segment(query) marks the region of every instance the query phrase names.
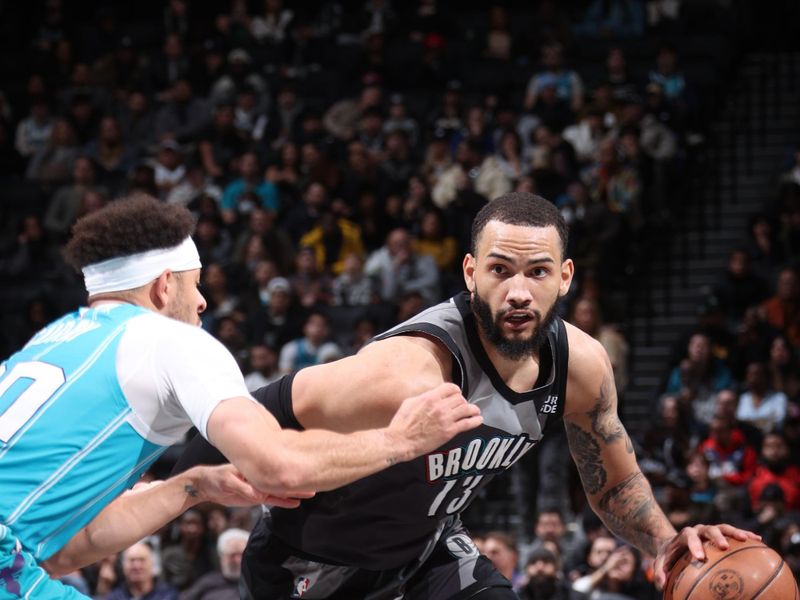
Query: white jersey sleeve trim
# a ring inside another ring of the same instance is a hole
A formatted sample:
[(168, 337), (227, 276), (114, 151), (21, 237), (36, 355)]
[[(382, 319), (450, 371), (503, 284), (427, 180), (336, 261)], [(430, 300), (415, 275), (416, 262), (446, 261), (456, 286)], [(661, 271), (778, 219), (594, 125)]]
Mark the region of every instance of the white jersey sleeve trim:
[(207, 439), (207, 423), (214, 409), (224, 400), (236, 397), (251, 398), (235, 360), (224, 346), (201, 328), (152, 313), (138, 316), (130, 320), (120, 342), (117, 357), (117, 370), (121, 388), (133, 412), (128, 423), (147, 440), (160, 445), (169, 445), (180, 441), (192, 425)]

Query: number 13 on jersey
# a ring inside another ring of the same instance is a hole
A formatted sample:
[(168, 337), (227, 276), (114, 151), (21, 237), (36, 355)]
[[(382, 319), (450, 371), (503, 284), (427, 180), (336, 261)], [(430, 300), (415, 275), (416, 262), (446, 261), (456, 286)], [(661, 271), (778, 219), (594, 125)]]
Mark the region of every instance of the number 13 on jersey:
[(452, 500), (448, 505), (446, 509), (446, 514), (452, 514), (457, 512), (463, 508), (471, 496), (476, 487), (484, 477), (483, 475), (467, 476), (463, 480), (457, 479), (453, 479), (445, 482), (444, 486), (434, 499), (428, 511), (428, 516), (435, 516), (442, 503), (457, 483), (461, 482), (464, 488), (461, 494)]

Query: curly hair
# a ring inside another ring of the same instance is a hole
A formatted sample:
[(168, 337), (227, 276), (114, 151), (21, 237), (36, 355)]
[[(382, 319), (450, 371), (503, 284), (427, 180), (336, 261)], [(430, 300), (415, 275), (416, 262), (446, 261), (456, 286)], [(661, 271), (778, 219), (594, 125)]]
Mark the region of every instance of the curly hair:
[(172, 247), (179, 244), (194, 231), (195, 223), (194, 216), (183, 206), (167, 205), (152, 197), (144, 194), (138, 194), (116, 200), (101, 209), (78, 220), (72, 230), (72, 237), (64, 248), (64, 255), (68, 263), (79, 271), (85, 266), (106, 260), (155, 249)]

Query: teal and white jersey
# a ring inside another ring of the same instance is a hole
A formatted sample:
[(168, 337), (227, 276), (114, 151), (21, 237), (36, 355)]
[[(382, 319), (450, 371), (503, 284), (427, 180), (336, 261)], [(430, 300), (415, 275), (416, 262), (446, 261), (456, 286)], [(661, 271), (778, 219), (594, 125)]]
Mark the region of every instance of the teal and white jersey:
[(241, 373), (232, 356), (218, 341), (200, 329), (129, 304), (112, 303), (66, 315), (37, 333), (24, 348), (0, 365), (0, 524), (9, 528), (27, 550), (41, 561), (52, 555), (120, 493), (134, 484), (145, 469), (170, 445), (180, 440), (193, 424), (206, 437), (206, 425), (213, 410), (222, 400), (238, 396), (249, 397)]

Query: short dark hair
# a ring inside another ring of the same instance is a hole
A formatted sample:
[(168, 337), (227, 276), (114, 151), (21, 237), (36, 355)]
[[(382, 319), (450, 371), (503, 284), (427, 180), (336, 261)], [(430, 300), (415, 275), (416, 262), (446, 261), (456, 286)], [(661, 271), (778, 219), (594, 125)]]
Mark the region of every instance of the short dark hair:
[(568, 227), (556, 206), (540, 196), (525, 192), (511, 192), (487, 203), (478, 213), (472, 223), (470, 253), (476, 254), (479, 237), (488, 222), (495, 220), (506, 224), (536, 227), (544, 227), (551, 226), (555, 227), (559, 235), (561, 246), (562, 258), (565, 257), (568, 240)]
[(509, 533), (504, 531), (491, 531), (485, 535), (485, 540), (493, 539), (499, 542), (512, 552), (519, 553), (516, 539)]
[(73, 228), (73, 234), (64, 250), (65, 259), (79, 272), (85, 266), (106, 260), (155, 249), (172, 247), (178, 245), (193, 232), (195, 225), (194, 217), (185, 207), (178, 205), (167, 205), (146, 194), (138, 194), (116, 200), (102, 208), (78, 220)]

